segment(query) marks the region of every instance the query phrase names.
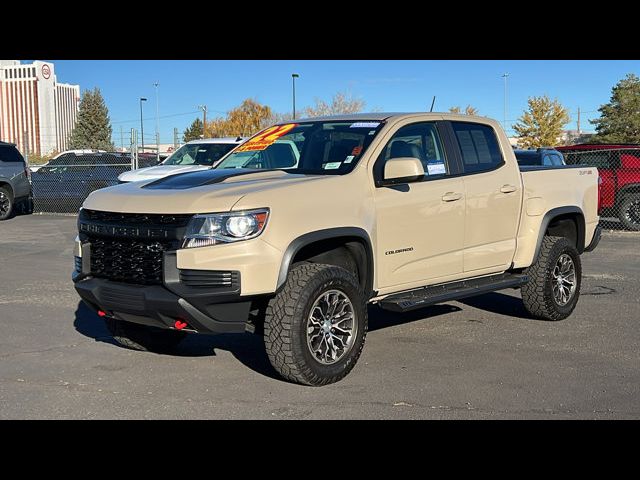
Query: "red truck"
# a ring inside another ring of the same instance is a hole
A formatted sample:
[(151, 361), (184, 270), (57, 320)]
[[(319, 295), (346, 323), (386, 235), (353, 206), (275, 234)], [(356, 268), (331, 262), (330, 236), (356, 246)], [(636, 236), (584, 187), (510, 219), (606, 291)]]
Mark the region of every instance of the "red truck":
[(601, 216), (616, 216), (627, 230), (640, 231), (640, 145), (634, 144), (579, 144), (575, 145), (556, 147), (558, 151), (562, 152), (568, 165), (579, 164), (598, 168), (601, 179), (600, 192), (600, 202)]

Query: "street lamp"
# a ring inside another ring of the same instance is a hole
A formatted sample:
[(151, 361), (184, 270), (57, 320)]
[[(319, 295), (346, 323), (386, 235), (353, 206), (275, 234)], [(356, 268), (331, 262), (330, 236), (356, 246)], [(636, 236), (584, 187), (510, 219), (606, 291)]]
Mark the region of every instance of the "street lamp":
[(155, 88), (156, 98), (156, 127), (155, 131), (156, 141), (156, 160), (159, 164), (159, 158), (160, 160), (159, 153), (159, 106), (158, 91), (159, 83), (157, 80), (154, 84)]
[(299, 78), (299, 74), (295, 73), (292, 73), (292, 83), (293, 103), (293, 119), (297, 118), (296, 117), (295, 98), (295, 79), (298, 78)]
[(506, 133), (507, 127), (508, 105), (507, 88), (507, 78), (508, 78), (510, 74), (509, 73), (505, 73), (501, 76), (504, 78), (504, 100), (503, 127)]
[(139, 99), (140, 103), (140, 112), (141, 132), (141, 150), (143, 154), (144, 152), (144, 139), (143, 120), (143, 109), (142, 102), (143, 102), (147, 101), (147, 98), (140, 97), (142, 98)]
[(207, 106), (205, 105), (198, 105), (198, 108), (202, 110), (203, 112), (203, 133), (201, 137), (202, 138), (204, 139), (205, 137), (206, 126)]

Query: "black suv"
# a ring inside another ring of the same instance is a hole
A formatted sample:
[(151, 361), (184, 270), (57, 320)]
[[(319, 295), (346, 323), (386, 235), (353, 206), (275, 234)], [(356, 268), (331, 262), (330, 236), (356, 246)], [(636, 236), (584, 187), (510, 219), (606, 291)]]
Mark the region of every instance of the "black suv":
[(10, 143), (0, 142), (0, 221), (5, 220), (12, 217), (14, 213), (32, 213), (33, 209), (32, 194), (30, 176), (30, 172), (23, 157), (18, 150), (15, 145)]
[(539, 148), (535, 149), (521, 150), (517, 149), (513, 151), (520, 166), (544, 166), (548, 167), (555, 166), (565, 166), (564, 156), (558, 151), (552, 148)]

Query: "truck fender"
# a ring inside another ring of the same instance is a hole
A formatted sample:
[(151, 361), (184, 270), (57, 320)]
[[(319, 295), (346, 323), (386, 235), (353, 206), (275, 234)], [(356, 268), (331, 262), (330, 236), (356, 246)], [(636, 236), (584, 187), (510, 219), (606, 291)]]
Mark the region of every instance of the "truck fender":
[(373, 262), (373, 250), (370, 238), (368, 234), (364, 229), (357, 227), (337, 227), (310, 232), (300, 236), (293, 240), (286, 249), (283, 258), (279, 272), (277, 285), (277, 289), (281, 288), (286, 281), (291, 264), (296, 255), (303, 247), (319, 241), (343, 237), (354, 237), (363, 240), (365, 247), (367, 259), (367, 272), (366, 287), (368, 292), (372, 292), (374, 267)]
[(584, 214), (582, 209), (576, 206), (562, 206), (564, 207), (559, 207), (549, 210), (544, 216), (541, 223), (538, 235), (535, 252), (533, 259), (537, 259), (547, 228), (553, 219), (563, 215), (575, 213), (583, 220), (577, 222), (577, 248), (580, 253), (584, 252), (585, 230)]

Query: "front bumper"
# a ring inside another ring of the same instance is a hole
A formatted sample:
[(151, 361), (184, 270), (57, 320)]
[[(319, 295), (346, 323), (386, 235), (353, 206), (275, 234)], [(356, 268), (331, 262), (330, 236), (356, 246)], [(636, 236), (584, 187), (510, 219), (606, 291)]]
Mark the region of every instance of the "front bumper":
[(201, 333), (238, 333), (246, 331), (251, 301), (242, 301), (217, 303), (215, 298), (207, 300), (207, 292), (200, 292), (192, 296), (186, 295), (180, 296), (161, 285), (137, 285), (115, 282), (106, 279), (86, 277), (74, 272), (75, 289), (86, 304), (96, 312), (101, 311), (110, 317), (130, 322), (161, 328), (174, 329), (185, 321), (187, 325), (183, 330)]
[(586, 252), (590, 252), (594, 250), (600, 242), (602, 230), (601, 226), (598, 224), (595, 229), (594, 234), (590, 243), (584, 250)]

